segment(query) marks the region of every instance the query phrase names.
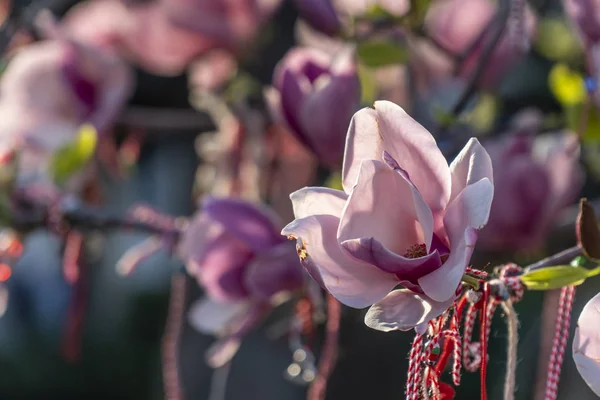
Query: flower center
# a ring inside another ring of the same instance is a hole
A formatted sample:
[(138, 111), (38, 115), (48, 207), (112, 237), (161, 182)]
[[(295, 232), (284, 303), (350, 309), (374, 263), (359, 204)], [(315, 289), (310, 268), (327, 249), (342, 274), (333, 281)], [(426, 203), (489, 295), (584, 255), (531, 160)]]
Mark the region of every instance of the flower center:
[(406, 251), (404, 255), (404, 257), (412, 259), (417, 258), (423, 257), (427, 255), (427, 252), (426, 245), (423, 243), (419, 244), (416, 244), (409, 247)]

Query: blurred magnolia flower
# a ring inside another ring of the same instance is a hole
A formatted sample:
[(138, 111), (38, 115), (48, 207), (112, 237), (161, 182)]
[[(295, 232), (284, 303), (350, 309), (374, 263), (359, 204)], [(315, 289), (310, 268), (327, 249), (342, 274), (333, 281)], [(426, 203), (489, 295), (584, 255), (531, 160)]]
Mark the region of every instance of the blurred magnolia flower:
[(244, 46), (258, 34), (260, 28), (276, 10), (282, 0), (160, 0), (162, 10), (175, 26), (195, 32), (217, 42), (218, 46), (236, 51), (242, 50)]
[(103, 132), (110, 127), (132, 90), (132, 74), (128, 66), (116, 57), (68, 40), (52, 40), (32, 44), (19, 50), (10, 62), (0, 81), (0, 109), (3, 117), (0, 121), (0, 146), (3, 153), (19, 152), (19, 175), (23, 178), (27, 176), (48, 176), (48, 160), (58, 150), (75, 141), (83, 124), (90, 124), (97, 132)]
[[(249, 1), (233, 2), (211, 0), (209, 1), (183, 2), (169, 0), (130, 4), (116, 0), (91, 0), (74, 6), (63, 19), (63, 27), (73, 36), (84, 42), (115, 51), (132, 63), (152, 73), (160, 75), (176, 75), (181, 73), (192, 61), (213, 49), (239, 50), (243, 41), (250, 39), (250, 29), (248, 19), (259, 18), (246, 15), (248, 10), (225, 3), (239, 3), (239, 7), (243, 7)], [(230, 15), (221, 10), (232, 8)], [(200, 21), (204, 29), (199, 28)]]
[(494, 181), (496, 190), (488, 225), (480, 232), (480, 246), (489, 250), (530, 250), (542, 244), (557, 214), (574, 201), (583, 184), (583, 172), (579, 164), (580, 149), (577, 135), (573, 133), (557, 133), (535, 137), (528, 135), (518, 135), (497, 139), (485, 144), (494, 166)]
[[(441, 0), (432, 4), (427, 13), (425, 21), (425, 29), (428, 34), (447, 51), (456, 56), (462, 55), (469, 49), (474, 46), (468, 57), (462, 62), (459, 72), (459, 76), (467, 78), (472, 75), (482, 55), (484, 49), (495, 33), (497, 26), (494, 17), (498, 8), (496, 4), (487, 0)], [(479, 81), (480, 86), (487, 87), (495, 85), (503, 75), (523, 54), (521, 44), (522, 40), (516, 42), (506, 30), (489, 59), (484, 73)], [(524, 30), (523, 35), (532, 36), (536, 25), (536, 18), (528, 8), (524, 8)], [(477, 18), (472, 17), (477, 14)]]
[(360, 100), (360, 84), (356, 70), (356, 64), (353, 51), (345, 49), (334, 56), (320, 50), (308, 48), (296, 48), (289, 51), (287, 55), (280, 61), (275, 70), (272, 88), (267, 89), (265, 93), (274, 119), (287, 125), (296, 135), (300, 142), (316, 154), (321, 161), (331, 166), (336, 165), (342, 156), (346, 132), (352, 115), (358, 107)]
[(228, 362), (238, 349), (242, 336), (255, 326), (277, 302), (281, 300), (281, 295), (299, 289), (303, 283), (303, 272), (299, 264), (294, 247), (279, 234), (279, 225), (270, 211), (237, 199), (208, 197), (204, 199), (201, 209), (191, 221), (189, 227), (183, 235), (179, 251), (190, 275), (196, 278), (207, 294), (192, 306), (189, 315), (190, 324), (201, 332), (218, 336), (222, 339), (210, 349), (207, 358), (210, 365), (216, 367)]
[(600, 316), (598, 312), (600, 308), (600, 292), (590, 300), (585, 306), (580, 314), (574, 336), (572, 352), (574, 361), (578, 371), (583, 379), (596, 395), (600, 397)]
[[(478, 230), (486, 224), (493, 195), (492, 166), (488, 155), (475, 138), (470, 141), (449, 167), (433, 136), (396, 105), (386, 101), (375, 102), (375, 109), (366, 108), (356, 113), (349, 128), (342, 177), (343, 191), (317, 187), (301, 189), (291, 195), (296, 219), (285, 227), (282, 233), (296, 239), (301, 262), (308, 272), (342, 303), (355, 308), (362, 308), (373, 305), (366, 316), (365, 322), (372, 328), (385, 331), (410, 329), (423, 324), (443, 313), (452, 303), (476, 243)], [(400, 283), (405, 289), (393, 290)]]
[(294, 3), (301, 17), (311, 25), (315, 29), (326, 34), (332, 35), (338, 32), (341, 28), (341, 22), (333, 5), (330, 0), (294, 0)]

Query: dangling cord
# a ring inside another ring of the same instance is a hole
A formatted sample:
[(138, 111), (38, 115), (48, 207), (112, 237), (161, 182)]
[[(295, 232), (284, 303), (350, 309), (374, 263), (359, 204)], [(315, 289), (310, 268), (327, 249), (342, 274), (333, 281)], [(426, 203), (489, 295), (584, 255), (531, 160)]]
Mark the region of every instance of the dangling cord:
[(558, 391), (558, 385), (564, 354), (568, 339), (569, 333), (571, 313), (575, 290), (575, 286), (568, 286), (562, 288), (560, 293), (559, 306), (551, 355), (549, 363), (548, 372), (546, 383), (545, 400), (556, 400)]
[[(480, 333), (481, 355), (480, 377), (481, 393), (480, 400), (487, 400), (486, 374), (487, 372), (487, 342), (489, 334), (491, 322), (491, 318), (488, 318), (489, 311), (484, 317), (484, 310), (488, 310), (488, 304), (490, 300), (489, 286), (487, 282), (483, 284), (483, 294), (481, 304), (481, 313), (484, 318), (481, 318)], [(491, 315), (493, 315), (492, 311)]]
[(172, 278), (169, 305), (165, 331), (162, 342), (163, 385), (166, 400), (181, 400), (184, 398), (181, 390), (178, 363), (179, 363), (179, 343), (184, 315), (185, 309), (186, 289), (186, 277), (184, 273), (175, 273)]
[(84, 262), (83, 245), (83, 236), (80, 232), (72, 231), (68, 233), (66, 246), (63, 258), (63, 269), (67, 282), (72, 283), (71, 299), (70, 299), (66, 325), (66, 330), (62, 347), (62, 353), (66, 360), (70, 362), (74, 362), (78, 361), (81, 355), (81, 346), (83, 325), (85, 313), (88, 303), (88, 296), (90, 272), (88, 267), (81, 267)]
[(419, 381), (422, 363), (424, 359), (422, 349), (423, 351), (423, 343), (424, 337), (420, 334), (416, 334), (409, 355), (409, 359), (408, 374), (406, 388), (406, 400), (419, 400)]
[(518, 319), (511, 300), (509, 299), (501, 303), (507, 319), (508, 331), (508, 341), (507, 358), (506, 375), (504, 389), (504, 400), (514, 400), (517, 353), (518, 339)]
[(341, 317), (341, 304), (331, 295), (327, 293), (327, 301), (328, 317), (326, 327), (326, 337), (318, 367), (318, 372), (316, 377), (308, 392), (307, 400), (324, 400), (326, 396), (327, 381), (333, 370), (337, 359), (338, 351), (339, 332)]

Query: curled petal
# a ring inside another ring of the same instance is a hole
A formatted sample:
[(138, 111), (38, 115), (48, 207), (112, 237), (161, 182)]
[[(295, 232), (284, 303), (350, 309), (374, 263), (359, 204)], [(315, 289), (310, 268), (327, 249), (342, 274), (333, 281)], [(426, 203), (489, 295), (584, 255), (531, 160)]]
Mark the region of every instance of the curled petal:
[(449, 206), (444, 217), (444, 223), (450, 243), (450, 255), (446, 262), (438, 269), (419, 279), (419, 283), (426, 295), (437, 301), (446, 301), (453, 296), (472, 255), (477, 238), (477, 230), (482, 228), (487, 223), (492, 201), (494, 188), (489, 179), (485, 178), (466, 187)]
[(297, 248), (300, 255), (302, 264), (313, 277), (317, 273), (323, 286), (342, 303), (355, 308), (364, 308), (380, 300), (395, 287), (398, 281), (393, 275), (385, 272), (367, 263), (354, 259), (345, 253), (338, 244), (336, 237), (336, 230), (340, 219), (329, 215), (315, 215), (293, 221), (284, 228), (282, 234), (297, 238)]
[(493, 184), (493, 172), (491, 159), (487, 152), (476, 138), (471, 138), (465, 146), (450, 165), (450, 170), (452, 178), (451, 202), (467, 186), (487, 177)]
[(291, 194), (290, 198), (293, 204), (294, 214), (295, 218), (300, 219), (312, 215), (332, 215), (340, 218), (348, 196), (344, 192), (337, 190), (321, 187), (306, 187)]
[(399, 289), (391, 292), (382, 300), (376, 303), (370, 308), (365, 316), (365, 324), (371, 328), (381, 331), (387, 332), (397, 330), (406, 331), (425, 323), (426, 323), (444, 313), (453, 303), (453, 299), (443, 302), (437, 302), (424, 295), (414, 293), (406, 289)]
[(382, 270), (394, 274), (402, 281), (416, 282), (421, 277), (428, 274), (438, 268), (442, 265), (440, 253), (436, 250), (422, 257), (414, 258), (409, 258), (398, 255), (390, 251), (374, 238), (362, 238), (364, 239), (349, 240), (342, 243), (342, 246), (354, 257), (376, 266)]
[(391, 169), (385, 164), (379, 161), (371, 160), (366, 160), (362, 162), (360, 174), (356, 184), (349, 198), (340, 222), (338, 233), (338, 238), (341, 243), (348, 240), (373, 237), (389, 250), (397, 254), (405, 254), (408, 248), (416, 244), (425, 243), (428, 250), (431, 244), (433, 233), (433, 217), (430, 209), (413, 185), (400, 173)]
[(406, 172), (435, 215), (435, 213), (444, 209), (450, 197), (451, 185), (451, 177), (447, 162), (437, 145), (436, 141), (430, 133), (411, 117), (399, 106), (389, 101), (376, 101), (375, 107), (380, 135), (382, 136), (385, 150), (398, 161), (400, 165)]
[(269, 210), (239, 199), (206, 197), (203, 202), (202, 209), (211, 219), (222, 224), (227, 232), (244, 242), (254, 251), (261, 251), (284, 241), (277, 229), (278, 223), (276, 216)]

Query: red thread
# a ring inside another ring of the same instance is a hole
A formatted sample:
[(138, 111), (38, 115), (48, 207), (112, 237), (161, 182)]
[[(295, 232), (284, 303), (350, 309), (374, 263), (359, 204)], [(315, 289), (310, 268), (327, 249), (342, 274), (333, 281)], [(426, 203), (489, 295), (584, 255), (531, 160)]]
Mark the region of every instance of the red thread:
[(423, 335), (416, 334), (409, 355), (409, 360), (408, 375), (406, 389), (406, 396), (407, 400), (418, 400), (419, 394), (419, 380), (422, 363)]
[[(481, 400), (487, 400), (486, 376), (487, 368), (487, 341), (491, 324), (488, 320), (487, 312), (485, 317), (481, 319), (480, 341), (481, 345), (481, 359), (480, 374), (481, 396)], [(486, 281), (483, 285), (483, 295), (481, 305), (481, 312), (483, 315), (484, 309), (486, 312), (489, 299), (489, 286)]]

